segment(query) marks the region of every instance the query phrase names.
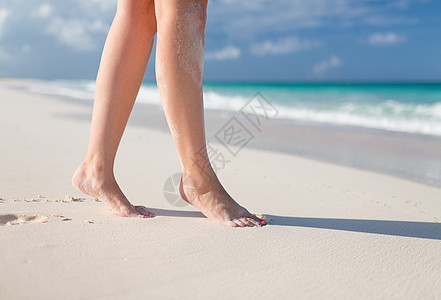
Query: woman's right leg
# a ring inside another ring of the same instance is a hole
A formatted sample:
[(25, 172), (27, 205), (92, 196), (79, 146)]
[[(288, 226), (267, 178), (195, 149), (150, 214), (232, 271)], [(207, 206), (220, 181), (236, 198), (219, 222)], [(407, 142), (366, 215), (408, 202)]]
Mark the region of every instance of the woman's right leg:
[(113, 171), (115, 156), (142, 81), (151, 52), (156, 29), (156, 20), (153, 0), (118, 0), (118, 8), (106, 41), (97, 77), (92, 121), (88, 151), (86, 157), (75, 173), (72, 179), (73, 184), (84, 193), (97, 197), (104, 202), (118, 215), (126, 217), (149, 215), (147, 211), (132, 206), (119, 187), (115, 179)]

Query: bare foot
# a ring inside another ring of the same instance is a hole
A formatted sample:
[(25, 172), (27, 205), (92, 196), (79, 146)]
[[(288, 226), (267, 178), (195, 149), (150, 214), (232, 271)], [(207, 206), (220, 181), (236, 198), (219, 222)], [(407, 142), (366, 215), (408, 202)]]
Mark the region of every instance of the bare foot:
[(209, 180), (207, 176), (194, 176), (184, 173), (180, 183), (180, 194), (183, 199), (200, 210), (208, 219), (218, 224), (231, 227), (260, 227), (266, 225), (264, 220), (260, 219), (249, 212), (245, 208), (241, 206), (228, 194), (219, 181), (214, 171)]
[(152, 213), (148, 211), (142, 206), (133, 206), (125, 196), (119, 187), (113, 175), (105, 176), (101, 168), (94, 167), (90, 167), (83, 163), (78, 168), (75, 172), (72, 179), (72, 184), (77, 188), (84, 193), (97, 198), (106, 204), (116, 215), (124, 217), (153, 217)]

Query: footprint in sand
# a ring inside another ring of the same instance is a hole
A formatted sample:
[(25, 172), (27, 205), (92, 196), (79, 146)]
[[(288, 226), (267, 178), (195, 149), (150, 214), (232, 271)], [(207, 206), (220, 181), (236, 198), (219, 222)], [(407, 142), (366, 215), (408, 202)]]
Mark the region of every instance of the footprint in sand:
[(40, 215), (35, 215), (15, 214), (4, 214), (0, 215), (0, 226), (11, 225), (19, 225), (27, 223), (45, 223), (49, 221), (48, 217)]

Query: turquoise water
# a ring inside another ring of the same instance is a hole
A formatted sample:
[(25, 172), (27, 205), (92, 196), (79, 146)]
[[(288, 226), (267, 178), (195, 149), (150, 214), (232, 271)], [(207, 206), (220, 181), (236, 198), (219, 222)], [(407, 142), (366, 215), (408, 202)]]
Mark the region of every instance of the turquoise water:
[[(240, 102), (244, 103), (246, 98), (259, 91), (278, 108), (280, 113), (278, 117), (306, 121), (357, 126), (397, 131), (441, 135), (441, 84), (426, 83), (408, 84), (367, 83), (357, 84), (319, 83), (298, 83), (246, 84), (242, 85), (236, 84), (218, 84), (206, 84), (205, 89), (207, 100), (211, 100), (215, 103), (208, 103), (208, 107), (213, 106), (218, 107), (220, 101), (227, 102), (230, 97), (230, 107), (238, 109), (234, 102)], [(214, 97), (220, 94), (224, 97)]]
[[(258, 92), (265, 96), (279, 111), (277, 118), (328, 124), (363, 127), (402, 132), (441, 136), (441, 83), (273, 83), (204, 83), (204, 103), (206, 109), (238, 111)], [(93, 99), (94, 81), (51, 81), (36, 84), (29, 88), (35, 92), (64, 95), (89, 100)], [(137, 101), (151, 104), (160, 105), (160, 99), (155, 83), (143, 83)]]

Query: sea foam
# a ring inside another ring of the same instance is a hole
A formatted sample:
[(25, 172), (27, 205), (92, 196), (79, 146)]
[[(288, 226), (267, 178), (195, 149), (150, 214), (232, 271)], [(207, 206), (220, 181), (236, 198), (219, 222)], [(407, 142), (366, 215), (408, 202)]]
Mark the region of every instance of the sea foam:
[[(214, 85), (206, 84), (204, 88), (204, 107), (211, 110), (240, 111), (257, 92), (261, 92), (279, 111), (277, 118), (319, 123), (351, 126), (410, 133), (441, 136), (441, 99), (431, 99), (437, 97), (435, 93), (430, 94), (418, 93), (413, 87), (410, 92), (406, 94), (406, 86), (389, 90), (384, 88), (377, 93), (371, 86), (365, 89), (359, 88), (351, 90), (344, 87), (332, 87), (322, 90), (312, 87), (293, 88), (250, 85), (242, 87), (238, 85)], [(93, 100), (95, 81), (56, 80), (58, 81), (41, 81), (37, 83), (30, 84), (25, 88), (30, 91), (43, 94), (66, 96), (84, 100)], [(154, 105), (162, 105), (156, 83), (144, 83), (140, 89), (137, 100), (138, 102)]]

